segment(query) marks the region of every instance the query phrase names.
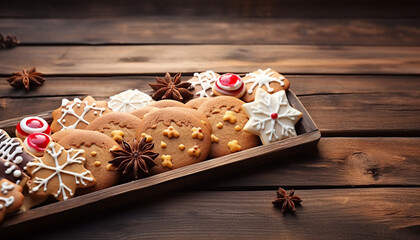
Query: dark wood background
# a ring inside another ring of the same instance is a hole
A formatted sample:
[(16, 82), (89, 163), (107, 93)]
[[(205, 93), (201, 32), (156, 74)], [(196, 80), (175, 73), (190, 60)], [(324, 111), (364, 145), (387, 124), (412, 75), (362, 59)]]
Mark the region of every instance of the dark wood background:
[[(310, 113), (323, 135), (317, 149), (215, 181), (197, 184), (193, 187), (114, 209), (105, 209), (77, 221), (60, 223), (30, 233), (31, 238), (48, 239), (168, 238), (173, 239), (229, 238), (304, 239), (417, 239), (420, 233), (420, 3), (416, 1), (351, 1), (307, 0), (285, 1), (264, 0), (228, 1), (215, 0), (203, 1), (150, 1), (45, 1), (7, 1), (0, 5), (0, 32), (17, 35), (22, 44), (14, 49), (0, 50), (0, 77), (4, 79), (22, 67), (36, 66), (49, 79), (42, 87), (30, 92), (12, 89), (6, 81), (0, 81), (0, 121), (57, 108), (62, 98), (90, 95), (101, 100), (129, 88), (148, 89), (147, 83), (167, 71), (181, 71), (186, 79), (194, 72), (210, 69), (220, 72), (244, 73), (259, 68), (270, 67), (285, 74), (292, 83), (291, 87)], [(295, 193), (303, 198), (303, 203), (295, 215), (283, 215), (270, 204), (279, 186), (297, 189)]]

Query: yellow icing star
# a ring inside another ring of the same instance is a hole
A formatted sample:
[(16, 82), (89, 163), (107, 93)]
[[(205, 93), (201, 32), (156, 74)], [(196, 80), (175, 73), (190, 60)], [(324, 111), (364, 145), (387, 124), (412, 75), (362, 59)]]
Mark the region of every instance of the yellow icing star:
[(173, 168), (171, 155), (163, 155), (161, 156), (162, 162), (162, 166), (165, 167), (173, 169), (171, 168)]
[(201, 152), (201, 151), (197, 145), (195, 145), (195, 146), (189, 149), (188, 150), (188, 154), (191, 156), (199, 157), (199, 156)]
[(240, 146), (238, 141), (237, 140), (233, 140), (229, 142), (228, 141), (228, 146), (231, 152), (237, 152), (241, 150), (241, 146)]
[(142, 138), (146, 138), (146, 142), (148, 143), (152, 142), (153, 138), (152, 136), (145, 133), (142, 133), (141, 136)]
[(217, 137), (213, 134), (211, 134), (211, 139), (212, 143), (218, 143), (219, 142), (219, 138)]
[(120, 130), (113, 130), (111, 133), (112, 138), (116, 141), (116, 142), (121, 143), (124, 135), (124, 132)]
[(196, 128), (194, 127), (191, 129), (192, 133), (192, 137), (193, 139), (197, 139), (202, 140), (204, 138), (204, 134), (202, 133), (203, 131), (201, 127)]
[(226, 111), (223, 117), (223, 121), (228, 121), (233, 124), (234, 123), (235, 123), (237, 119), (236, 120), (236, 116), (235, 112), (231, 111)]
[(178, 138), (180, 135), (178, 131), (171, 126), (170, 125), (167, 129), (163, 130), (162, 134), (163, 136), (167, 136), (169, 138), (174, 138), (172, 137)]
[(223, 123), (219, 122), (220, 123), (217, 123), (216, 127), (220, 129), (223, 128)]

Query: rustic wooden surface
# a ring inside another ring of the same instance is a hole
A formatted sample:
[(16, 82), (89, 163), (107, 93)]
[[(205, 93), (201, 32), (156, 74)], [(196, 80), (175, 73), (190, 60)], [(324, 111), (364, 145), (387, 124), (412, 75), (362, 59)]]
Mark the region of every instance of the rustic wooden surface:
[[(53, 109), (59, 106), (61, 98), (91, 95), (101, 100), (129, 88), (147, 89), (147, 82), (167, 71), (181, 71), (187, 77), (194, 72), (208, 69), (241, 73), (269, 66), (284, 73), (292, 83), (292, 88), (324, 134), (317, 148), (294, 156), (276, 164), (266, 165), (217, 180), (122, 207), (109, 209), (81, 220), (66, 222), (31, 233), (31, 237), (39, 239), (169, 238), (174, 239), (230, 238), (305, 239), (417, 239), (420, 233), (420, 33), (420, 4), (416, 1), (304, 1), (223, 1), (219, 0), (203, 1), (135, 1), (125, 0), (115, 4), (111, 1), (73, 1), (62, 6), (51, 0), (37, 1), (14, 1), (3, 5), (0, 14), (0, 33), (16, 34), (23, 45), (11, 50), (0, 50), (0, 77), (4, 79), (22, 67), (37, 66), (38, 70), (47, 74), (47, 81), (44, 86), (28, 93), (13, 89), (4, 81), (0, 81), (0, 121)], [(283, 215), (271, 205), (278, 186), (297, 189), (295, 193), (303, 198), (303, 203), (295, 215)]]

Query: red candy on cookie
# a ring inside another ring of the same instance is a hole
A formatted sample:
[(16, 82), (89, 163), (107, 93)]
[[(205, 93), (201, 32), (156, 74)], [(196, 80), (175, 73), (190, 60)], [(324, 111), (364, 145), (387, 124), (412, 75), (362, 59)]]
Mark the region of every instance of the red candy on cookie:
[(44, 133), (36, 133), (29, 135), (24, 141), (24, 145), (27, 151), (38, 157), (40, 157), (44, 155), (45, 148), (46, 148), (51, 140), (50, 136)]
[(216, 81), (213, 86), (213, 93), (218, 96), (230, 96), (238, 98), (242, 97), (245, 94), (246, 90), (245, 84), (239, 76), (235, 74), (228, 73), (221, 76)]
[(51, 134), (51, 130), (50, 127), (47, 122), (43, 119), (39, 117), (27, 117), (23, 119), (22, 119), (20, 123), (17, 124), (16, 129), (16, 136), (23, 140), (29, 135), (35, 133), (43, 133), (49, 135)]

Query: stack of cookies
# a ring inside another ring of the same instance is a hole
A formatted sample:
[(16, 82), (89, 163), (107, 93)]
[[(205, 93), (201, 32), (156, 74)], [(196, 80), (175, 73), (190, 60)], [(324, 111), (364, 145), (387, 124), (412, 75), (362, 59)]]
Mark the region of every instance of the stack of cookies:
[[(109, 101), (97, 101), (89, 96), (83, 99), (63, 99), (60, 107), (53, 112), (51, 126), (43, 119), (36, 117), (29, 117), (22, 120), (16, 128), (16, 138), (12, 138), (4, 131), (0, 130), (0, 176), (2, 185), (0, 196), (0, 221), (6, 213), (15, 211), (20, 208), (24, 211), (45, 201), (61, 201), (83, 194), (102, 189), (124, 182), (141, 178), (252, 148), (261, 144), (267, 144), (297, 135), (294, 126), (303, 114), (290, 106), (285, 94), (291, 84), (284, 76), (270, 69), (259, 70), (247, 74), (242, 78), (236, 74), (229, 73), (221, 75), (210, 70), (202, 73), (195, 73), (193, 77), (187, 81), (182, 81), (180, 73), (172, 77), (168, 72), (164, 78), (157, 77), (155, 83), (149, 83), (154, 92), (150, 95), (136, 90), (128, 90), (110, 97)], [(13, 194), (14, 201), (9, 200)]]

